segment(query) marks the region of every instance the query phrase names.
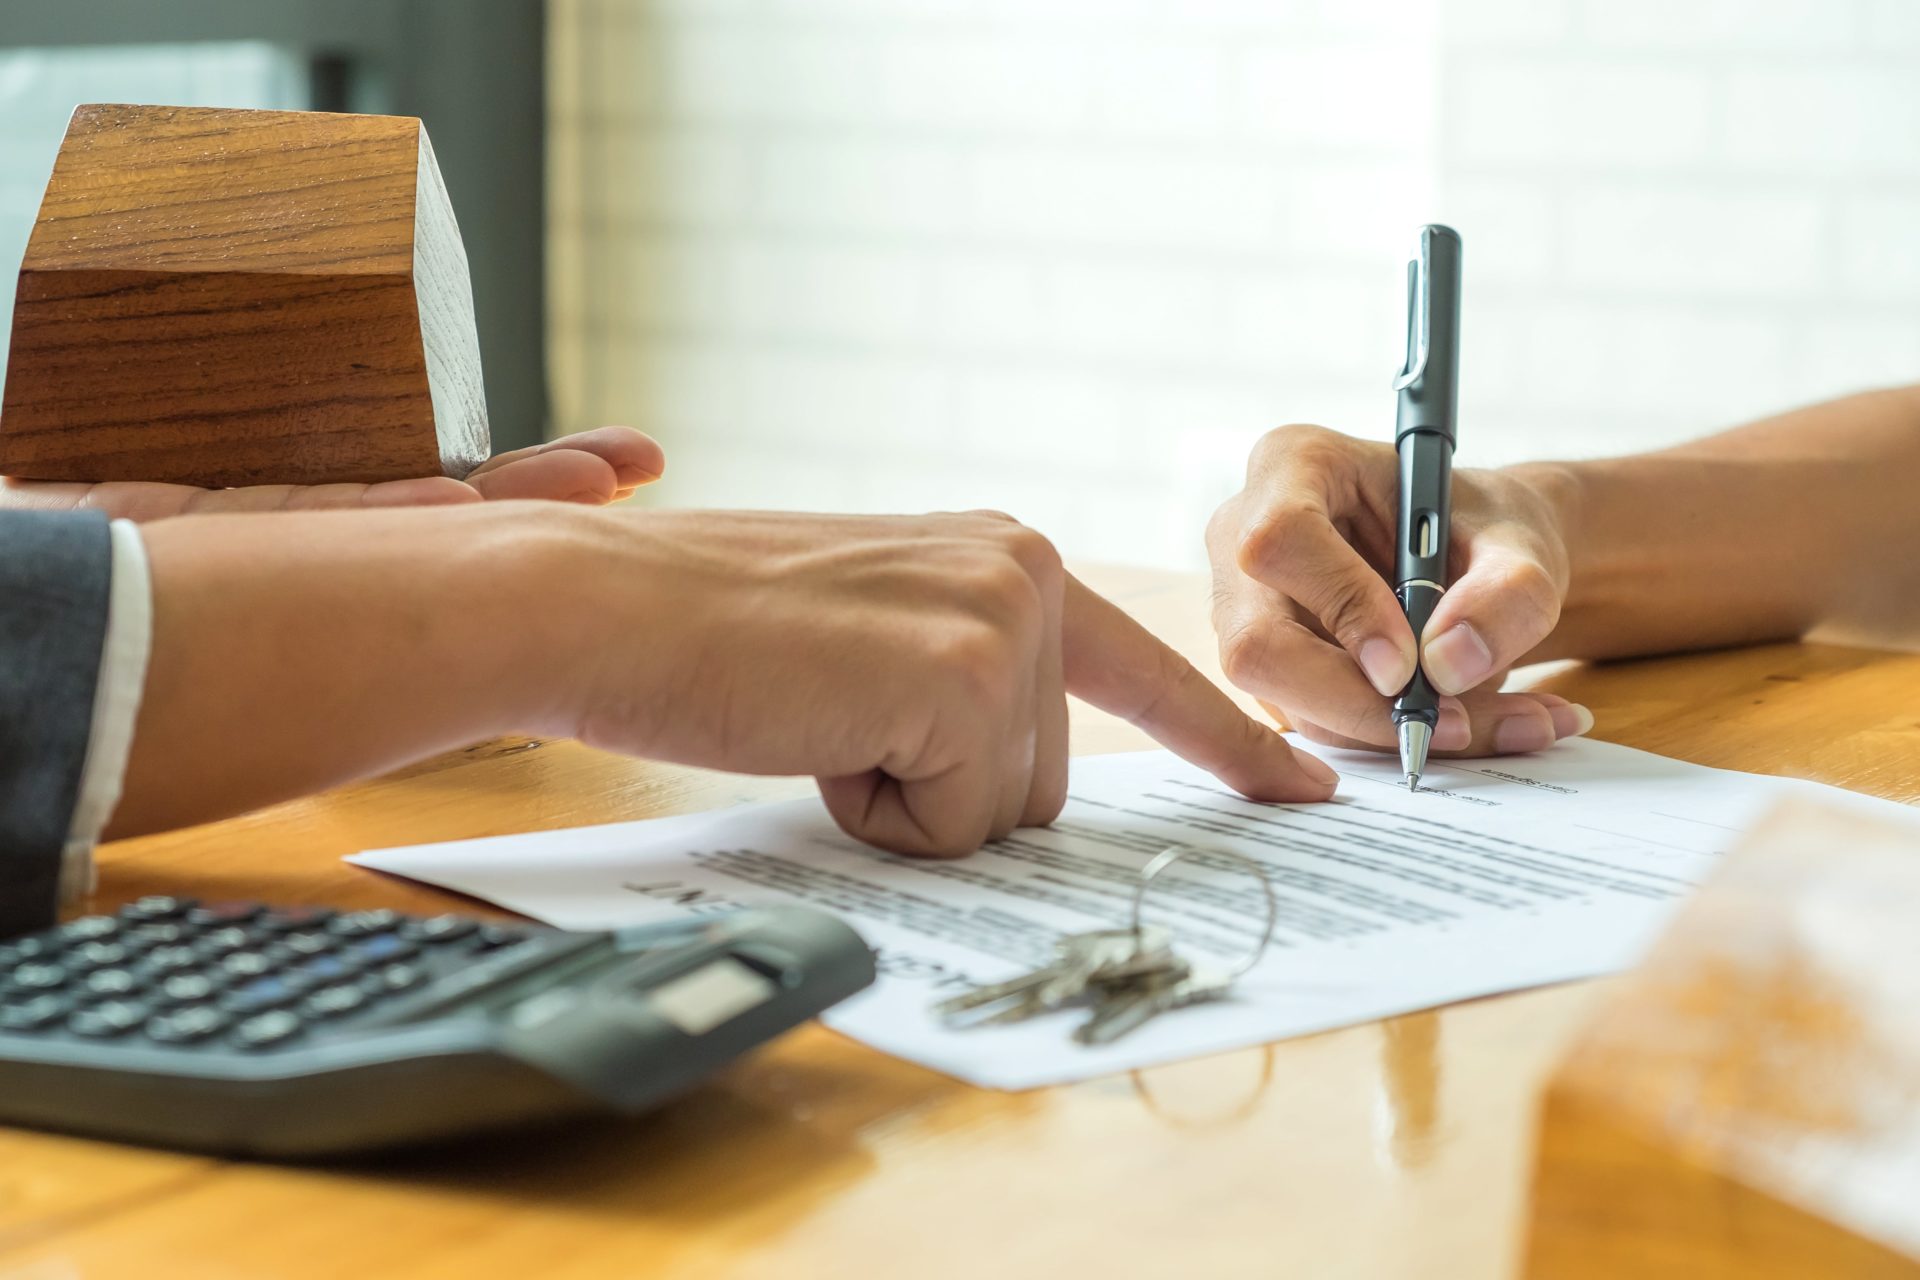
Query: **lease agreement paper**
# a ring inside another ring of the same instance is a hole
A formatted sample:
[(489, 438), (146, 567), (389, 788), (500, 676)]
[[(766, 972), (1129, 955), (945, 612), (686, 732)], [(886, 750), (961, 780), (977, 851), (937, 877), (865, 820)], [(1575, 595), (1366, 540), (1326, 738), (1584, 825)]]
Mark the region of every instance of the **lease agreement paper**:
[[(1333, 803), (1282, 805), (1251, 803), (1165, 751), (1074, 759), (1067, 808), (1050, 828), (1022, 830), (966, 858), (943, 862), (885, 855), (843, 835), (817, 799), (759, 804), (669, 819), (363, 853), (352, 861), (482, 897), (564, 928), (599, 929), (766, 903), (816, 905), (847, 919), (879, 952), (877, 984), (825, 1014), (826, 1023), (857, 1040), (980, 1085), (1017, 1089), (1068, 1081), (1348, 1025), (1458, 1000), (1611, 971), (1631, 964), (1667, 915), (1773, 798), (1814, 784), (1714, 770), (1600, 742), (1572, 741), (1536, 756), (1487, 761), (1433, 761), (1424, 789), (1409, 794), (1389, 757), (1319, 750), (1343, 776)], [(1082, 1048), (1070, 1036), (1083, 1011), (1063, 1011), (1007, 1027), (948, 1030), (928, 1013), (937, 999), (1045, 961), (1063, 933), (1126, 924), (1139, 869), (1172, 844), (1193, 852), (1154, 881), (1144, 915), (1173, 929), (1180, 949), (1197, 962), (1228, 966), (1258, 943), (1267, 910), (1260, 885), (1225, 852), (1252, 858), (1265, 870), (1279, 908), (1272, 944), (1227, 1000), (1167, 1013), (1108, 1047)]]

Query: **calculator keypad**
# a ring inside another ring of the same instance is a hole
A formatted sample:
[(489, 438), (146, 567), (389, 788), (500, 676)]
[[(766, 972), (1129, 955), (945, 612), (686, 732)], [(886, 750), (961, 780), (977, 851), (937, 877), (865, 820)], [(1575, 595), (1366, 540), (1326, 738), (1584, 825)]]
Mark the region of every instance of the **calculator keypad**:
[(134, 1041), (175, 1049), (218, 1044), (258, 1052), (299, 1042), (318, 1024), (338, 1025), (529, 937), (529, 927), (480, 923), (459, 916), (412, 917), (384, 909), (341, 912), (315, 907), (272, 908), (255, 903), (210, 903), (155, 894), (132, 903), (114, 915), (88, 916), (0, 946), (0, 1033)]

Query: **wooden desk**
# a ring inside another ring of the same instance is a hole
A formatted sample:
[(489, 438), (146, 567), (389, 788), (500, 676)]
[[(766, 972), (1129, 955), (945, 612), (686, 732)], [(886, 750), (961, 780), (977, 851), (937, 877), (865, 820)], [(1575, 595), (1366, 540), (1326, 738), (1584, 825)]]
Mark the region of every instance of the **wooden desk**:
[[(519, 1276), (556, 1280), (614, 1277), (1059, 1276), (1508, 1277), (1514, 1266), (1537, 1084), (1596, 989), (1591, 983), (1514, 995), (1071, 1087), (1014, 1095), (979, 1091), (809, 1026), (655, 1116), (338, 1167), (266, 1168), (0, 1129), (0, 1280), (401, 1276), (413, 1280)], [(639, 818), (804, 791), (805, 782), (745, 780), (623, 760), (563, 742), (491, 742), (378, 781), (212, 827), (103, 849), (99, 909), (151, 891), (441, 910), (448, 896), (342, 865), (340, 856), (367, 847)], [(1601, 737), (1712, 765), (1805, 776), (1911, 802), (1920, 799), (1920, 656), (1816, 646), (1782, 646), (1545, 674), (1543, 686), (1590, 705)], [(1203, 584), (1192, 578), (1108, 570), (1087, 576), (1212, 670)], [(1090, 752), (1145, 746), (1137, 731), (1099, 715), (1079, 714), (1075, 743)]]

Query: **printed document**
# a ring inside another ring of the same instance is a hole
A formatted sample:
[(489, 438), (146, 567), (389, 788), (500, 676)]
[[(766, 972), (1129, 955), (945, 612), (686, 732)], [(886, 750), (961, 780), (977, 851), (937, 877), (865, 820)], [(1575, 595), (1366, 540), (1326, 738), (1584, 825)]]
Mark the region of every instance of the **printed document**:
[[(878, 1048), (980, 1085), (1021, 1090), (1330, 1029), (1459, 1000), (1617, 970), (1633, 962), (1671, 911), (1772, 801), (1798, 789), (1837, 794), (1815, 784), (1708, 769), (1609, 744), (1574, 740), (1532, 757), (1434, 762), (1420, 792), (1407, 792), (1393, 758), (1309, 747), (1341, 772), (1333, 803), (1270, 806), (1247, 801), (1165, 751), (1075, 758), (1067, 807), (1053, 827), (1021, 830), (969, 857), (945, 862), (886, 855), (842, 835), (816, 798), (616, 825), (369, 852), (353, 862), (475, 895), (564, 928), (606, 928), (764, 903), (816, 905), (847, 919), (880, 953), (877, 984), (824, 1015), (828, 1025)], [(1166, 1013), (1107, 1047), (1080, 1047), (1070, 1036), (1085, 1011), (1065, 1010), (1006, 1027), (948, 1030), (928, 1013), (938, 999), (1045, 961), (1062, 934), (1126, 924), (1138, 871), (1157, 852), (1174, 844), (1194, 852), (1153, 881), (1144, 918), (1171, 927), (1179, 948), (1197, 962), (1228, 967), (1257, 942), (1266, 918), (1261, 886), (1226, 851), (1264, 867), (1280, 909), (1272, 944), (1227, 1000)], [(1853, 804), (1905, 808), (1851, 796)]]

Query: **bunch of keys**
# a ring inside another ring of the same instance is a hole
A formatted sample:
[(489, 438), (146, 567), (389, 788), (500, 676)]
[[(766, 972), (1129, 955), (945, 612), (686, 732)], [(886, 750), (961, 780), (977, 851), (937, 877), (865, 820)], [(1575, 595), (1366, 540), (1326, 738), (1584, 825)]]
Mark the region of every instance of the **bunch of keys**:
[(952, 1027), (1000, 1026), (1069, 1007), (1091, 1007), (1091, 1015), (1073, 1032), (1076, 1042), (1089, 1046), (1108, 1045), (1163, 1013), (1224, 997), (1237, 980), (1261, 961), (1277, 925), (1277, 902), (1260, 864), (1239, 854), (1219, 854), (1242, 864), (1259, 880), (1265, 897), (1266, 923), (1257, 945), (1233, 967), (1224, 969), (1195, 965), (1176, 953), (1170, 929), (1142, 922), (1144, 898), (1157, 876), (1191, 852), (1176, 846), (1161, 851), (1143, 868), (1133, 896), (1130, 927), (1089, 931), (1065, 936), (1056, 943), (1055, 957), (1049, 964), (1007, 980), (977, 988), (935, 1004), (933, 1012)]

